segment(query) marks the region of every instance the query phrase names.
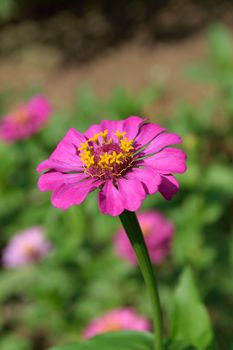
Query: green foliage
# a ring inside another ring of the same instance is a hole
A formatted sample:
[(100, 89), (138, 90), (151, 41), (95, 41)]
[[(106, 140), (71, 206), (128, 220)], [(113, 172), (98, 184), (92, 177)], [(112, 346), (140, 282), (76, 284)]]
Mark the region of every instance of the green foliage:
[(208, 46), (208, 50), (209, 60), (208, 65), (192, 66), (195, 68), (190, 71), (194, 77), (201, 78), (202, 80), (206, 80), (215, 81), (221, 83), (227, 82), (229, 78), (232, 79), (232, 74), (229, 76), (228, 74), (232, 71), (233, 63), (233, 45), (232, 36), (228, 29), (222, 24), (216, 24), (209, 28), (207, 34)]
[(0, 21), (5, 21), (12, 17), (16, 11), (17, 9), (17, 4), (16, 0), (1, 0), (0, 3)]
[(151, 103), (156, 101), (161, 95), (162, 91), (162, 87), (155, 85), (145, 89), (136, 96), (133, 95), (123, 87), (114, 88), (109, 98), (102, 100), (98, 99), (92, 90), (88, 87), (84, 87), (79, 90), (73, 112), (71, 116), (74, 123), (80, 130), (80, 124), (84, 131), (91, 123), (95, 123), (104, 118), (111, 119), (120, 119), (125, 118), (131, 115), (142, 115), (144, 109), (151, 105)]
[(83, 342), (78, 343), (80, 344), (75, 344), (63, 346), (59, 346), (52, 349), (53, 350), (95, 350), (99, 349), (106, 350), (120, 350), (118, 349), (127, 350), (153, 350), (153, 336), (149, 333), (129, 331), (120, 331), (122, 332), (117, 332), (105, 334), (91, 338), (89, 341)]
[(209, 266), (213, 261), (215, 254), (214, 250), (211, 247), (205, 246), (202, 233), (205, 226), (209, 221), (215, 221), (221, 213), (221, 207), (212, 204), (209, 208), (203, 197), (196, 195), (189, 195), (184, 202), (181, 207), (174, 209), (172, 215), (174, 222), (176, 222), (176, 235), (174, 240), (173, 257), (177, 264), (183, 264), (188, 261), (188, 262), (200, 267)]
[(171, 338), (181, 341), (187, 344), (191, 344), (201, 350), (207, 349), (211, 343), (213, 336), (208, 313), (205, 307), (201, 302), (193, 277), (191, 269), (186, 268), (180, 278), (180, 280), (174, 294), (174, 302), (172, 314), (171, 327)]
[(2, 340), (0, 340), (0, 350), (29, 350), (30, 348), (30, 343), (25, 339), (21, 337), (14, 336), (10, 336), (5, 338)]
[(188, 74), (193, 78), (209, 84), (213, 84), (216, 88), (217, 93), (212, 100), (214, 105), (219, 108), (219, 106), (223, 106), (228, 115), (224, 115), (223, 118), (232, 117), (233, 111), (233, 105), (232, 101), (233, 93), (233, 37), (229, 30), (222, 24), (217, 24), (210, 27), (207, 34), (208, 44), (208, 62), (192, 65), (188, 70)]
[(209, 55), (212, 59), (213, 64), (220, 69), (221, 68), (222, 70), (226, 70), (226, 72), (233, 67), (233, 45), (232, 36), (229, 31), (223, 24), (219, 23), (209, 28), (208, 32), (209, 50)]
[(152, 86), (144, 90), (137, 96), (132, 96), (126, 89), (122, 88), (116, 88), (113, 92), (112, 96), (109, 102), (109, 110), (113, 112), (109, 116), (111, 117), (118, 116), (119, 119), (125, 118), (131, 115), (142, 115), (145, 108), (153, 102), (154, 102), (160, 97), (161, 93), (161, 87), (156, 86)]

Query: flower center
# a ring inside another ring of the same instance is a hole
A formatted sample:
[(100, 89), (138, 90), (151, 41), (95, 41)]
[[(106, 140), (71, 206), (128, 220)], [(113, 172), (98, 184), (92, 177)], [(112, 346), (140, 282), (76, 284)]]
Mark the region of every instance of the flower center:
[(23, 248), (25, 254), (28, 258), (33, 259), (37, 259), (39, 254), (38, 255), (38, 250), (33, 246), (29, 244), (25, 244), (25, 246)]
[(25, 109), (27, 108), (21, 108), (17, 110), (13, 113), (13, 118), (16, 123), (20, 125), (23, 125), (28, 122), (29, 118), (29, 114), (27, 110)]
[(110, 321), (106, 322), (106, 323), (103, 328), (103, 332), (107, 332), (116, 331), (120, 330), (122, 328), (119, 322), (115, 321)]
[(115, 141), (111, 138), (108, 138), (108, 130), (104, 130), (104, 131), (96, 134), (81, 144), (80, 148), (78, 148), (80, 158), (83, 163), (85, 170), (85, 172), (94, 177), (106, 179), (114, 178), (114, 177), (122, 175), (132, 164), (134, 160), (133, 155), (134, 151), (133, 140), (128, 140), (125, 132), (119, 132), (118, 130), (113, 134), (117, 137), (117, 141)]
[(141, 224), (142, 232), (144, 237), (149, 236), (151, 232), (151, 227), (150, 226), (145, 224)]

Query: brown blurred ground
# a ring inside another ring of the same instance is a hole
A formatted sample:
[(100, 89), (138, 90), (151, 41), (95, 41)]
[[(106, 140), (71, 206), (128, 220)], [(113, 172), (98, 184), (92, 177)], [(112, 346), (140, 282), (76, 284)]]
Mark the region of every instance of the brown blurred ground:
[(167, 92), (164, 100), (160, 101), (159, 105), (156, 104), (154, 112), (158, 113), (171, 112), (174, 103), (186, 97), (193, 102), (200, 100), (207, 93), (206, 88), (194, 84), (190, 85), (184, 75), (185, 67), (192, 62), (202, 59), (205, 54), (203, 34), (199, 34), (181, 41), (173, 43), (161, 43), (154, 46), (145, 47), (136, 41), (130, 41), (109, 50), (103, 55), (85, 64), (70, 67), (64, 66), (60, 66), (57, 60), (58, 58), (54, 52), (45, 51), (39, 58), (36, 54), (37, 48), (32, 49), (36, 51), (29, 51), (21, 53), (21, 57), (16, 57), (6, 60), (4, 59), (0, 60), (0, 89), (16, 87), (20, 87), (41, 86), (42, 90), (47, 92), (51, 98), (58, 107), (68, 106), (72, 102), (79, 87), (87, 85), (93, 88), (99, 96), (104, 96), (108, 95), (113, 87), (118, 86), (123, 86), (127, 88), (132, 92), (136, 92), (154, 82), (160, 82), (165, 84)]
[(108, 7), (106, 1), (100, 2), (102, 6), (82, 7), (82, 11), (71, 13), (58, 7), (55, 14), (41, 11), (47, 7), (33, 7), (27, 17), (23, 17), (4, 25), (0, 30), (0, 90), (15, 87), (20, 89), (32, 86), (38, 86), (49, 95), (57, 107), (67, 106), (71, 104), (79, 87), (86, 85), (93, 87), (99, 97), (108, 95), (114, 86), (124, 86), (134, 93), (153, 83), (160, 82), (166, 85), (166, 96), (149, 111), (149, 113), (172, 114), (174, 103), (185, 98), (195, 103), (211, 92), (198, 85), (190, 84), (184, 75), (185, 67), (189, 64), (203, 59), (206, 53), (204, 34), (206, 26), (213, 21), (220, 19), (231, 26), (233, 22), (233, 4), (228, 1), (207, 1), (201, 2), (177, 0), (151, 3), (148, 7), (144, 8), (141, 1), (130, 1), (131, 7), (122, 5), (121, 0), (115, 10)]

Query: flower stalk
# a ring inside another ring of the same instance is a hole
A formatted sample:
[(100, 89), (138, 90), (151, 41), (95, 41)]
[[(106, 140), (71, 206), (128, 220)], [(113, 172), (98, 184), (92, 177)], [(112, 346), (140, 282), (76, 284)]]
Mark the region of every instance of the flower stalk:
[(163, 350), (162, 341), (162, 315), (157, 284), (155, 276), (151, 262), (141, 229), (136, 214), (132, 212), (125, 210), (119, 217), (136, 255), (138, 260), (138, 263), (142, 273), (151, 301), (153, 315), (153, 319), (155, 339), (155, 345), (154, 350)]

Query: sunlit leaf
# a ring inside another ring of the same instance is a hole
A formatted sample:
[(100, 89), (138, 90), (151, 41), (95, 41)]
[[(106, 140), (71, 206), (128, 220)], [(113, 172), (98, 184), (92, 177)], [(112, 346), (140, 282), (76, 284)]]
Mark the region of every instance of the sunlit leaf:
[(191, 269), (186, 268), (180, 278), (179, 283), (175, 291), (174, 298), (174, 305), (172, 314), (171, 335), (174, 340), (183, 341), (188, 344), (195, 346), (200, 350), (206, 350), (211, 343), (213, 336), (209, 316), (207, 310), (201, 300), (196, 286), (194, 280)]

